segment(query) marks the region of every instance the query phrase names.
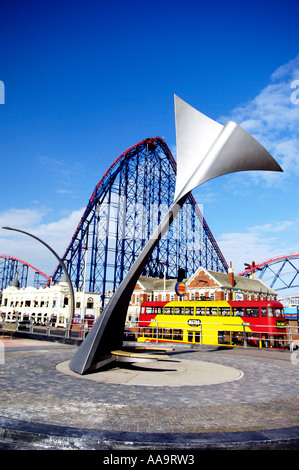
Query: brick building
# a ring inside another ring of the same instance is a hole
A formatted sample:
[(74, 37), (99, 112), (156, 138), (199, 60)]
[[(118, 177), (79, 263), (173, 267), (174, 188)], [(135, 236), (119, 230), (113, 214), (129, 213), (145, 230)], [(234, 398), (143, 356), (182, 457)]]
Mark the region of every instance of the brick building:
[[(235, 275), (231, 265), (228, 273), (221, 273), (200, 267), (189, 279), (183, 279), (187, 290), (182, 300), (232, 300), (236, 299), (245, 300), (276, 300), (278, 294), (261, 280), (252, 278), (247, 278)], [(179, 300), (175, 291), (176, 279), (171, 279), (165, 280), (141, 276), (136, 285), (132, 297), (128, 313), (127, 320), (128, 324), (134, 324), (138, 318), (140, 305), (145, 301), (168, 301)]]

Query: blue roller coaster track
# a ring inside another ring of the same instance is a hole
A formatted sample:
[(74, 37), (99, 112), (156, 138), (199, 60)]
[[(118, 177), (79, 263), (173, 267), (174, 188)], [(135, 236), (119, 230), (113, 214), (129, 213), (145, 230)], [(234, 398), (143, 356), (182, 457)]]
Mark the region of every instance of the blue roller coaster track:
[[(101, 292), (103, 303), (115, 291), (147, 241), (173, 201), (176, 176), (176, 163), (164, 139), (157, 137), (143, 140), (121, 154), (113, 163), (96, 186), (70, 243), (62, 257), (74, 285), (78, 291)], [(169, 228), (168, 233), (162, 238), (147, 264), (143, 275), (162, 278), (166, 269), (166, 278), (176, 278), (179, 268), (184, 269), (187, 278), (200, 266), (222, 272), (227, 272), (228, 266), (193, 196), (190, 195), (175, 223)], [(58, 265), (51, 278), (56, 282), (63, 273)]]

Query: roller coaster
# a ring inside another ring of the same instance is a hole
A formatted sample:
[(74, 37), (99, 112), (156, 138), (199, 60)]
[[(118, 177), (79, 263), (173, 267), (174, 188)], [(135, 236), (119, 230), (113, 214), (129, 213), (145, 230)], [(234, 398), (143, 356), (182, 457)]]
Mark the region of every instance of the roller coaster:
[[(158, 137), (143, 140), (124, 152), (112, 163), (95, 188), (68, 247), (61, 258), (66, 266), (73, 284), (78, 291), (101, 292), (103, 304), (117, 288), (173, 201), (175, 189), (176, 173), (176, 162), (164, 140)], [(176, 278), (180, 269), (189, 277), (200, 266), (227, 273), (228, 265), (193, 196), (190, 195), (177, 219), (162, 239), (148, 262), (143, 275), (157, 277)], [(0, 267), (1, 290), (9, 285), (17, 272), (20, 287), (26, 287), (29, 264), (2, 254), (3, 261)], [(34, 286), (49, 285), (51, 281), (58, 282), (63, 271), (58, 264), (51, 278), (35, 268)]]
[[(117, 288), (154, 230), (173, 201), (176, 176), (176, 162), (164, 140), (159, 137), (144, 139), (121, 154), (107, 170), (95, 188), (71, 240), (62, 258), (66, 265), (74, 286), (79, 291), (100, 292), (104, 304)], [(150, 258), (142, 275), (161, 278), (176, 278), (180, 268), (188, 278), (200, 266), (216, 271), (227, 272), (228, 265), (193, 196), (190, 195), (181, 212)], [(258, 264), (253, 263), (238, 275), (250, 277), (254, 275), (277, 291), (299, 286), (299, 253), (276, 257)], [(56, 283), (62, 275), (61, 267), (57, 266), (51, 278), (26, 262), (9, 255), (0, 255), (0, 291), (8, 286), (17, 274), (20, 287), (26, 287), (28, 278), (28, 270), (32, 269), (34, 273), (34, 286), (49, 285), (51, 279)]]
[(34, 287), (38, 287), (50, 281), (50, 277), (41, 271), (25, 261), (9, 255), (0, 254), (0, 291), (1, 291), (12, 283), (16, 279), (17, 279), (19, 287), (23, 288), (27, 286), (28, 279), (29, 269), (34, 273), (34, 279), (33, 283)]
[[(176, 162), (164, 140), (159, 137), (144, 139), (121, 154), (110, 166), (95, 188), (70, 243), (62, 257), (74, 286), (78, 291), (101, 292), (103, 304), (117, 288), (173, 201), (176, 177)], [(200, 266), (227, 273), (228, 265), (207, 224), (192, 194), (186, 202), (180, 215), (160, 242), (148, 262), (143, 275), (158, 277), (177, 278), (179, 268), (185, 270), (185, 276), (191, 275)], [(58, 265), (52, 277), (53, 281), (57, 281), (63, 272)]]
[(279, 291), (286, 289), (299, 287), (299, 253), (293, 253), (295, 254), (282, 255), (257, 264), (253, 261), (251, 265), (247, 265), (247, 269), (238, 274), (247, 277), (254, 276), (259, 279), (262, 280), (274, 290)]

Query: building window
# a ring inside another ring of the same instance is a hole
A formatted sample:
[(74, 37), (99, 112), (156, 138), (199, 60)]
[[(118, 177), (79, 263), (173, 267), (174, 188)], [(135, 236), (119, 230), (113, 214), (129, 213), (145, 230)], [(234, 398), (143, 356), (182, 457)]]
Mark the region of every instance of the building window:
[(92, 298), (88, 298), (87, 303), (87, 309), (93, 309), (94, 307), (94, 302)]

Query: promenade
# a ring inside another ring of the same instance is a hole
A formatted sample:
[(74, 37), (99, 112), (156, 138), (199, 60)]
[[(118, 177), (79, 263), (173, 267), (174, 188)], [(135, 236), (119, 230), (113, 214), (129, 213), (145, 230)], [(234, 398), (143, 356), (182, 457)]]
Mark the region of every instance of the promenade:
[(0, 449), (148, 449), (190, 449), (299, 449), (299, 356), (286, 351), (251, 349), (208, 348), (198, 349), (176, 349), (167, 360), (116, 367), (112, 369), (83, 376), (70, 372), (68, 363), (75, 353), (77, 346), (18, 338), (12, 339), (1, 340), (4, 357), (0, 364), (1, 386), (0, 409)]

